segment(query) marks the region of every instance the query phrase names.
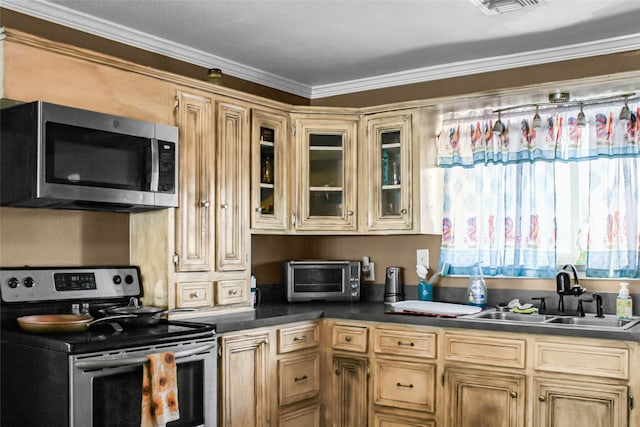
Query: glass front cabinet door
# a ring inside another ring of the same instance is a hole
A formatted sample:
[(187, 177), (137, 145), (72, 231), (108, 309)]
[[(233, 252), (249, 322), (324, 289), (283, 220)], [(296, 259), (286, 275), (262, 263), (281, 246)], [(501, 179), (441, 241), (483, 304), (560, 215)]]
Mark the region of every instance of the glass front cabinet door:
[(412, 121), (414, 116), (410, 113), (399, 115), (384, 115), (371, 117), (366, 120), (366, 128), (368, 153), (369, 179), (367, 226), (369, 231), (403, 230), (413, 230), (412, 167)]
[(297, 119), (296, 124), (296, 133), (298, 153), (298, 166), (296, 179), (298, 180), (297, 213), (291, 217), (296, 230), (325, 231), (357, 231), (357, 221), (356, 209), (357, 201), (357, 174), (356, 141), (358, 117), (352, 119), (313, 118)]
[(286, 192), (287, 166), (290, 160), (287, 156), (286, 132), (287, 126), (287, 117), (273, 112), (253, 109), (252, 114), (252, 190), (251, 226), (253, 230), (272, 231), (285, 231), (287, 224), (287, 196)]

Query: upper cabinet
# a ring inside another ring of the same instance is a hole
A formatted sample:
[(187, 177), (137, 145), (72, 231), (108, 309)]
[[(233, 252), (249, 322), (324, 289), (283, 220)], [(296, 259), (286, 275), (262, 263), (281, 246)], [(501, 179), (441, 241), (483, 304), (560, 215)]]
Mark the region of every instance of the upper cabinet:
[(295, 122), (295, 138), (296, 143), (295, 176), (296, 200), (292, 221), (295, 230), (308, 231), (329, 231), (333, 232), (350, 231), (357, 231), (358, 225), (356, 212), (357, 206), (358, 170), (356, 137), (357, 133), (358, 117), (350, 116), (345, 118), (325, 117), (307, 117), (297, 118)]
[(217, 170), (216, 181), (217, 187), (216, 256), (217, 270), (222, 271), (243, 271), (248, 269), (249, 261), (248, 251), (249, 209), (248, 180), (249, 160), (249, 127), (248, 108), (240, 104), (223, 101), (218, 101), (216, 105), (217, 143), (216, 157), (217, 161)]
[(369, 231), (413, 230), (413, 180), (414, 163), (413, 150), (413, 113), (408, 113), (389, 115), (377, 115), (365, 118), (365, 131), (367, 140), (365, 146), (366, 153), (363, 154), (367, 164), (369, 173), (366, 182), (367, 194), (366, 226)]
[(287, 142), (288, 116), (274, 111), (253, 109), (251, 120), (251, 226), (253, 230), (272, 231), (284, 232), (287, 228), (288, 197), (288, 165), (290, 160), (288, 156), (289, 146)]
[(204, 96), (177, 91), (175, 111), (180, 136), (179, 205), (175, 212), (175, 263), (177, 272), (202, 271), (211, 271), (213, 266), (213, 253), (212, 234), (214, 217), (211, 211), (215, 192), (213, 175), (215, 168), (212, 104), (211, 99)]

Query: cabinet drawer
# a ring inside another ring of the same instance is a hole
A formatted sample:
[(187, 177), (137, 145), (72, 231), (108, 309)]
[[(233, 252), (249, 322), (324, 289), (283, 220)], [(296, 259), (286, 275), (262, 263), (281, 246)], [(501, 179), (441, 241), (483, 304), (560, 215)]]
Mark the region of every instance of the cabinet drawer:
[(279, 380), (279, 401), (280, 405), (286, 405), (309, 398), (316, 396), (319, 392), (319, 356), (316, 352), (308, 355), (280, 359), (278, 362)]
[(608, 348), (584, 344), (583, 345), (545, 342), (536, 342), (534, 348), (534, 368), (539, 371), (570, 373), (619, 379), (629, 379), (629, 350), (621, 348)]
[(285, 353), (318, 346), (319, 340), (319, 324), (317, 322), (310, 324), (300, 325), (277, 329), (278, 343), (278, 353)]
[(429, 358), (436, 358), (436, 334), (432, 332), (428, 332), (408, 331), (378, 328), (374, 332), (374, 348), (376, 353), (387, 353), (393, 355), (402, 355)]
[(436, 424), (434, 420), (425, 420), (404, 415), (396, 415), (376, 412), (374, 415), (373, 427), (436, 427)]
[(301, 409), (285, 413), (280, 415), (278, 426), (281, 427), (298, 427), (302, 426), (309, 427), (320, 427), (320, 410), (319, 405), (315, 404)]
[(186, 308), (205, 307), (213, 305), (213, 284), (210, 282), (183, 282), (177, 284), (176, 301), (176, 307), (181, 308)]
[(216, 282), (216, 305), (222, 305), (241, 303), (247, 301), (246, 286), (246, 281), (242, 279), (232, 279), (228, 280), (221, 280)]
[(365, 353), (367, 349), (368, 328), (363, 326), (337, 325), (333, 325), (332, 344), (334, 349)]
[(525, 350), (526, 345), (524, 340), (518, 339), (509, 339), (493, 337), (474, 336), (450, 334), (445, 334), (444, 339), (444, 354), (445, 360), (450, 361), (462, 362), (523, 369), (525, 366), (526, 355)]
[(374, 363), (374, 404), (408, 409), (430, 413), (434, 413), (435, 395), (435, 375), (436, 369), (434, 364), (406, 362), (393, 360), (376, 359)]

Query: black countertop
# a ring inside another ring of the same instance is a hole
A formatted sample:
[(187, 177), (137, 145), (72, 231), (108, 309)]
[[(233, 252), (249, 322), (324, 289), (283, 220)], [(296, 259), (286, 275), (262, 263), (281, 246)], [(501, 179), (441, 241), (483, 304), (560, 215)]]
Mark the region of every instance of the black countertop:
[(485, 320), (461, 317), (453, 318), (385, 313), (385, 305), (379, 302), (339, 303), (315, 302), (313, 303), (295, 303), (265, 304), (258, 307), (255, 311), (232, 314), (189, 318), (189, 321), (207, 323), (215, 325), (217, 333), (223, 333), (322, 318), (381, 322), (449, 328), (456, 328), (562, 336), (567, 336), (634, 341), (640, 342), (640, 324), (626, 330), (615, 330), (591, 329), (558, 325), (545, 325), (534, 323), (522, 323), (501, 321), (493, 322)]

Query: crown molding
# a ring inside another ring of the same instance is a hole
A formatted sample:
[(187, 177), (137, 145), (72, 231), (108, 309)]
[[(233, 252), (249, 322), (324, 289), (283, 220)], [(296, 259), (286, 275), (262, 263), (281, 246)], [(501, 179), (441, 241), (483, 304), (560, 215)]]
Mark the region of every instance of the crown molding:
[(224, 73), (239, 78), (310, 99), (314, 99), (403, 85), (437, 80), (514, 68), (615, 53), (640, 49), (640, 33), (590, 42), (501, 56), (450, 63), (408, 70), (371, 77), (315, 86), (308, 85), (186, 46), (82, 13), (65, 7), (40, 0), (3, 0), (2, 7), (132, 46), (207, 68), (215, 67), (223, 69)]

